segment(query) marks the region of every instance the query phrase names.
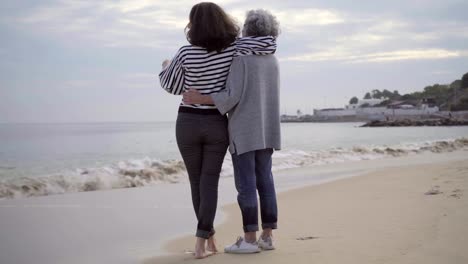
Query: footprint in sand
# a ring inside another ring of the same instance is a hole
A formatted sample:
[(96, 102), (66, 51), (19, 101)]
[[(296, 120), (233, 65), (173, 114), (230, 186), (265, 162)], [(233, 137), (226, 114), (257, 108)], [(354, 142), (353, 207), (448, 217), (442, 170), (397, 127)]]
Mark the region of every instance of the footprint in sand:
[(317, 239), (320, 237), (308, 236), (306, 237), (300, 237), (295, 239), (298, 240), (302, 240), (300, 241), (307, 240)]
[(431, 189), (423, 194), (427, 195), (437, 195), (442, 193), (444, 193), (439, 190), (440, 186), (436, 185), (436, 186), (431, 187)]
[(449, 197), (456, 198), (456, 199), (460, 199), (462, 197), (463, 193), (464, 192), (460, 189), (457, 189), (453, 190), (451, 195), (449, 195)]

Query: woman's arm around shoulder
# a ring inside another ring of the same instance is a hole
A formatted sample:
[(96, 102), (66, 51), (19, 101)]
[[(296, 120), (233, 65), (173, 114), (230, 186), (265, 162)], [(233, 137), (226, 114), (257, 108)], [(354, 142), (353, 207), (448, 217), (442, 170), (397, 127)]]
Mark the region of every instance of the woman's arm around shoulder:
[(243, 58), (239, 57), (234, 59), (231, 68), (227, 81), (226, 85), (226, 89), (218, 93), (214, 93), (210, 95), (214, 103), (221, 114), (225, 114), (228, 112), (238, 104), (241, 98), (245, 88), (246, 68), (245, 62)]

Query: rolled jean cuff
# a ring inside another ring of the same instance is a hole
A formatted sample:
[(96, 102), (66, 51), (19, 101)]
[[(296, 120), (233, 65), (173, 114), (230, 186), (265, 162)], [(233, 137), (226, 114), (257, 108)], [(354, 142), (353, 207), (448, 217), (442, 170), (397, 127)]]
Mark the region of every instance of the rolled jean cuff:
[(198, 229), (196, 233), (196, 237), (198, 237), (208, 239), (215, 235), (215, 233), (216, 233), (214, 229), (212, 229), (212, 230), (208, 232), (208, 231)]
[(214, 233), (216, 233), (214, 229), (212, 229), (209, 233), (209, 238), (210, 238), (216, 234)]
[(210, 238), (214, 233), (212, 235), (212, 232), (210, 231), (203, 230), (197, 229), (196, 233), (196, 237), (198, 237), (206, 239)]
[(250, 232), (255, 232), (259, 231), (259, 226), (257, 225), (248, 225), (243, 227), (245, 233)]
[(263, 223), (262, 225), (262, 229), (277, 229), (277, 223)]

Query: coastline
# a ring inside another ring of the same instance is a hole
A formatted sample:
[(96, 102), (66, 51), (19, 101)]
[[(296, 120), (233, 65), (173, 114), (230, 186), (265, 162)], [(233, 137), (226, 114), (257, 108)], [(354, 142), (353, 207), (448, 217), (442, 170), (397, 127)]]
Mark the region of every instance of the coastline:
[[(176, 184), (166, 184), (137, 188), (107, 190), (15, 199), (0, 200), (0, 237), (5, 238), (0, 240), (0, 262), (11, 263), (136, 263), (152, 263), (156, 257), (159, 261), (170, 261), (174, 252), (179, 256), (188, 257), (183, 251), (191, 249), (193, 228), (196, 224), (190, 199), (188, 182)], [(372, 160), (354, 161), (284, 170), (275, 173), (275, 180), (280, 198), (289, 193), (301, 193), (304, 188), (325, 189), (337, 182), (352, 182), (364, 175), (414, 166), (429, 166), (455, 162), (466, 161), (467, 150), (439, 153), (422, 153), (413, 155)], [(236, 235), (240, 234), (241, 228), (235, 224), (229, 226), (238, 229), (231, 231), (223, 227), (239, 212), (235, 203), (236, 195), (232, 177), (220, 179), (219, 209), (215, 223), (219, 234), (217, 246), (221, 249), (224, 244), (232, 243)], [(180, 237), (187, 237), (187, 246), (178, 246), (173, 250), (164, 245), (169, 242)], [(280, 232), (288, 229), (284, 226), (285, 216), (284, 205), (280, 205)], [(286, 240), (277, 235), (279, 248), (277, 252), (281, 252)], [(325, 236), (320, 232), (303, 233), (302, 236)], [(219, 260), (220, 255), (206, 260), (209, 262)], [(432, 186), (421, 186), (426, 191)], [(227, 235), (225, 239), (221, 237), (223, 233)], [(227, 205), (228, 211), (223, 210)], [(308, 242), (317, 243), (313, 240)]]
[[(208, 258), (203, 262), (210, 263), (284, 263), (291, 260), (297, 263), (310, 263), (311, 259), (324, 263), (467, 263), (468, 254), (463, 246), (467, 244), (468, 230), (465, 224), (468, 219), (468, 162), (468, 158), (462, 159), (449, 159), (431, 164), (401, 165), (369, 172), (353, 177), (287, 191), (278, 194), (280, 213), (279, 229), (275, 233), (278, 250), (247, 256), (232, 255), (222, 253)], [(192, 263), (192, 255), (183, 252), (192, 250), (193, 236), (184, 236), (170, 241), (164, 245), (169, 255), (145, 259), (144, 264), (161, 263)], [(218, 248), (231, 243), (241, 232), (240, 215), (237, 204), (231, 204), (223, 207), (226, 220), (217, 227)], [(437, 195), (425, 195), (437, 185), (441, 192)]]

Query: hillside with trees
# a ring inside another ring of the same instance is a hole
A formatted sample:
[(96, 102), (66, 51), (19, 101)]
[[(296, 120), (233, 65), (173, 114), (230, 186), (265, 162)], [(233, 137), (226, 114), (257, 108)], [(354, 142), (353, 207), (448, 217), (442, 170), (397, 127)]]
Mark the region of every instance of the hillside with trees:
[[(385, 89), (382, 91), (376, 89), (369, 92), (364, 95), (363, 99), (387, 99), (379, 105), (384, 106), (396, 101), (403, 101), (409, 104), (416, 105), (423, 101), (430, 102), (431, 105), (438, 106), (441, 110), (456, 111), (468, 110), (468, 73), (466, 73), (458, 80), (456, 80), (449, 84), (436, 84), (426, 87), (421, 91), (401, 95), (397, 90), (392, 92)], [(350, 98), (350, 104), (357, 103), (359, 99), (356, 97)]]

